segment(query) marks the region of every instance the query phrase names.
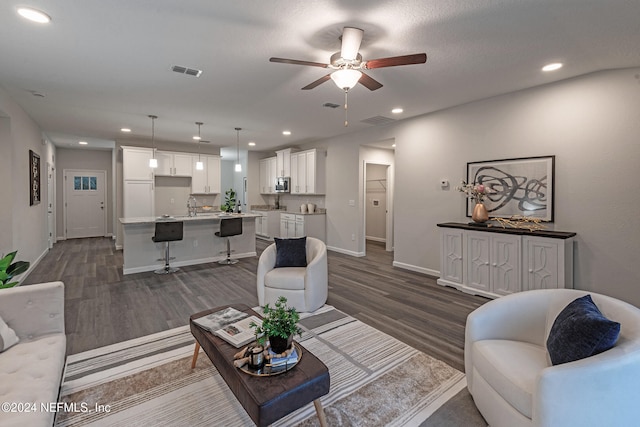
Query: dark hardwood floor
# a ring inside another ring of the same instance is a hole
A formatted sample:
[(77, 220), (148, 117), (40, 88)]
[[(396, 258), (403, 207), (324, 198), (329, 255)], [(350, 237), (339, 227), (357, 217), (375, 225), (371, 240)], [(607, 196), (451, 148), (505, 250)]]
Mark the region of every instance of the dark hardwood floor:
[[(59, 241), (26, 279), (24, 285), (61, 279), (65, 284), (65, 319), (68, 355), (188, 324), (189, 315), (215, 306), (234, 303), (244, 303), (250, 306), (257, 306), (255, 286), (258, 257), (244, 258), (237, 265), (227, 266), (214, 263), (185, 267), (175, 274), (163, 275), (144, 273), (122, 276), (122, 251), (115, 250), (114, 242), (109, 237)], [(383, 243), (367, 242), (367, 257), (358, 258), (329, 251), (329, 294), (328, 303), (358, 319), (458, 369), (463, 370), (464, 325), (468, 314), (488, 300), (436, 284), (434, 277), (392, 267), (392, 253), (385, 251)], [(270, 243), (257, 239), (258, 255)]]

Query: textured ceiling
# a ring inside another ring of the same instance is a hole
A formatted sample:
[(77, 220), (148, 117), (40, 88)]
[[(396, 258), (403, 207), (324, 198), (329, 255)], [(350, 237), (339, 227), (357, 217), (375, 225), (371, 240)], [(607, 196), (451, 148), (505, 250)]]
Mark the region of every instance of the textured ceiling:
[[(221, 147), (236, 144), (235, 127), (242, 127), (241, 142), (256, 141), (255, 150), (267, 150), (372, 127), (361, 121), (378, 116), (402, 119), (492, 96), (605, 69), (640, 66), (640, 2), (624, 0), (528, 0), (472, 1), (465, 0), (341, 1), (246, 0), (240, 1), (183, 0), (85, 0), (31, 1), (29, 5), (46, 11), (53, 19), (49, 25), (30, 24), (14, 12), (19, 3), (6, 0), (0, 5), (0, 83), (59, 146), (80, 140), (150, 139), (150, 114), (157, 114), (156, 139), (192, 143), (191, 136), (197, 133), (196, 121), (203, 121), (202, 137)], [(322, 107), (325, 102), (343, 104), (343, 93), (330, 81), (308, 92), (299, 89), (327, 73), (321, 68), (269, 63), (270, 56), (325, 62), (340, 48), (339, 36), (345, 25), (359, 27), (365, 31), (360, 53), (367, 59), (426, 52), (427, 64), (370, 70), (369, 74), (385, 86), (373, 93), (358, 84), (349, 94), (349, 128), (343, 127), (343, 110)], [(170, 71), (172, 64), (204, 70), (201, 77), (186, 76)], [(541, 73), (540, 66), (558, 60), (566, 66), (555, 73)], [(389, 112), (393, 107), (402, 106), (405, 112), (397, 117)], [(133, 132), (126, 137), (118, 129), (129, 126)], [(288, 138), (280, 134), (285, 128), (294, 132)]]

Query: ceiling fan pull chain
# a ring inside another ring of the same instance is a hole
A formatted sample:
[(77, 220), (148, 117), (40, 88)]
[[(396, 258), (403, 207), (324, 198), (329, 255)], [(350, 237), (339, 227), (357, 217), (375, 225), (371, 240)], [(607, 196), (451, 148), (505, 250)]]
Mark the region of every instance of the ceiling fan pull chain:
[(345, 100), (344, 105), (345, 115), (345, 119), (344, 126), (347, 127), (348, 125), (348, 90), (345, 90)]

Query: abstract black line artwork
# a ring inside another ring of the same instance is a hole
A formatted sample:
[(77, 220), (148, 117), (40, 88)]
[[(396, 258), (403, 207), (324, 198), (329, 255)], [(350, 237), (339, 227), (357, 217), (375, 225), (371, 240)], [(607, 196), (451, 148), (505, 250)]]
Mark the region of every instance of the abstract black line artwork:
[[(554, 221), (554, 178), (555, 156), (537, 157), (474, 162), (467, 163), (467, 182), (484, 185), (489, 193), (483, 202), (491, 217), (509, 217), (517, 215), (539, 218), (544, 221)], [(467, 216), (471, 216), (473, 205), (469, 201), (467, 209)]]

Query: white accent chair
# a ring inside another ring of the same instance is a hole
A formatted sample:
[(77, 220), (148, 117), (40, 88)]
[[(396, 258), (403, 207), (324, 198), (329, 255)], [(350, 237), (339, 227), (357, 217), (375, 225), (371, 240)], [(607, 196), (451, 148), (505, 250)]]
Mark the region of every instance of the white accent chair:
[(306, 247), (307, 267), (285, 267), (275, 268), (276, 260), (276, 244), (272, 244), (263, 251), (259, 259), (257, 273), (257, 290), (259, 305), (263, 306), (268, 303), (273, 306), (280, 296), (286, 297), (288, 306), (293, 307), (300, 312), (312, 312), (325, 305), (328, 295), (328, 272), (326, 244), (317, 238), (306, 237)]
[(10, 328), (14, 330), (19, 339), (17, 344), (0, 353), (0, 402), (23, 404), (27, 403), (36, 405), (35, 409), (31, 406), (29, 411), (0, 411), (0, 426), (52, 426), (56, 412), (43, 410), (40, 405), (57, 402), (66, 358), (66, 341), (64, 321), (64, 286), (61, 281), (31, 285), (26, 285), (0, 290), (0, 315)]
[[(640, 309), (614, 298), (590, 292), (570, 289), (527, 290), (491, 301), (475, 310), (467, 317), (465, 345), (465, 366), (468, 388), (480, 412), (491, 427), (548, 426), (575, 427), (602, 426), (636, 426), (640, 421)], [(568, 303), (589, 293), (604, 316), (621, 324), (620, 334), (616, 345), (608, 351), (580, 360), (552, 366), (546, 347), (546, 341), (555, 318)]]

